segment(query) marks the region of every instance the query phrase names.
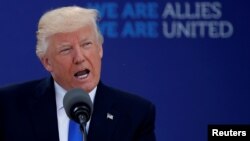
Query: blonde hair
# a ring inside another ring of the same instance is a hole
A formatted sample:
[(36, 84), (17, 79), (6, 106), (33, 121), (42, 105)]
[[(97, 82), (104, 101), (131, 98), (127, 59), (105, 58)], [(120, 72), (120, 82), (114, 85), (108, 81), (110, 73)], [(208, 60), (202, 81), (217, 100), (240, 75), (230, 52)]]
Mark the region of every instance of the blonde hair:
[(39, 58), (42, 58), (46, 51), (48, 47), (48, 44), (47, 39), (52, 35), (58, 33), (71, 32), (80, 28), (87, 25), (92, 25), (94, 28), (94, 32), (95, 30), (98, 40), (98, 41), (101, 45), (103, 42), (103, 37), (99, 30), (96, 22), (98, 21), (98, 11), (94, 9), (88, 9), (77, 6), (69, 6), (67, 7), (63, 7), (52, 10), (45, 13), (40, 19), (38, 25), (37, 38), (36, 53)]

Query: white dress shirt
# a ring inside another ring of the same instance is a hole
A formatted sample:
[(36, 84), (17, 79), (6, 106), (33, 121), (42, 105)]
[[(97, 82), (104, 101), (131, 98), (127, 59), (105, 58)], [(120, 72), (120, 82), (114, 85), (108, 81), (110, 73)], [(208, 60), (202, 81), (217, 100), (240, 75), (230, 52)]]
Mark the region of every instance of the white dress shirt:
[[(65, 93), (66, 95), (66, 90), (62, 88), (59, 84), (54, 81), (56, 101), (57, 111), (57, 119), (58, 123), (59, 139), (61, 141), (68, 141), (68, 135), (69, 123), (69, 119), (63, 107), (63, 100)], [(92, 103), (94, 103), (94, 99), (96, 94), (96, 89), (98, 88), (96, 87), (89, 93)], [(90, 123), (90, 120), (89, 120), (86, 125), (86, 130), (88, 131)]]

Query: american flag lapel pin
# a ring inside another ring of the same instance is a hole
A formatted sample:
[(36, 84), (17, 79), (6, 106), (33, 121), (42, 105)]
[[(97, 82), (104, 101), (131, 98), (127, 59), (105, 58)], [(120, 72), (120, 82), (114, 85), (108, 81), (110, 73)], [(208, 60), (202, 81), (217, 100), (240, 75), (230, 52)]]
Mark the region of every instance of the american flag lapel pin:
[(108, 113), (107, 114), (107, 119), (113, 120), (114, 118), (114, 116), (112, 114)]

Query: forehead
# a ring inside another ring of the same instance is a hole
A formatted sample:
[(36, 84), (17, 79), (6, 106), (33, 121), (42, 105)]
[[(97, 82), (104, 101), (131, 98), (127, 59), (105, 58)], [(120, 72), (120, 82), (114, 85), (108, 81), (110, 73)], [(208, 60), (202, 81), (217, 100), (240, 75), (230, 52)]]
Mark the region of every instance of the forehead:
[(82, 27), (76, 30), (71, 32), (57, 33), (52, 35), (48, 38), (49, 42), (65, 42), (76, 41), (89, 40), (93, 40), (98, 36), (95, 36), (94, 28), (91, 26), (86, 26)]

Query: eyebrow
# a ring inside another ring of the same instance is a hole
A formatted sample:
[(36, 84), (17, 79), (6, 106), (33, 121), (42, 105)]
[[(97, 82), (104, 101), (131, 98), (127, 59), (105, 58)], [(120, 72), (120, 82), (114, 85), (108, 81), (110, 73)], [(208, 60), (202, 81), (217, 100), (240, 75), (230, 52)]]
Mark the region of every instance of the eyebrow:
[(80, 43), (88, 41), (92, 41), (91, 38), (82, 38), (84, 39), (80, 39)]
[(66, 42), (64, 42), (60, 43), (57, 47), (59, 49), (71, 46), (71, 44)]

